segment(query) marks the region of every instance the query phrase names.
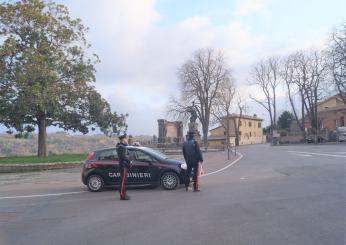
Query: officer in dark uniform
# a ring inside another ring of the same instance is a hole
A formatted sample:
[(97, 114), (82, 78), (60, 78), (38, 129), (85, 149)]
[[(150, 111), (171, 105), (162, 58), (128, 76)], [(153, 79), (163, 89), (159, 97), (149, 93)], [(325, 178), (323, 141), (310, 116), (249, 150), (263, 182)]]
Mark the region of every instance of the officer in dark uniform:
[(189, 131), (188, 134), (188, 138), (186, 142), (184, 142), (183, 147), (183, 153), (187, 166), (187, 173), (186, 171), (185, 187), (187, 192), (190, 182), (190, 178), (192, 170), (193, 168), (194, 172), (193, 179), (194, 184), (193, 182), (194, 191), (200, 191), (198, 182), (199, 168), (199, 163), (203, 163), (203, 157), (199, 146), (197, 142), (194, 138), (194, 132)]
[(120, 142), (117, 145), (117, 153), (119, 161), (120, 181), (120, 190), (119, 188), (120, 195), (120, 199), (123, 200), (129, 200), (130, 198), (126, 193), (127, 172), (130, 167), (131, 167), (131, 163), (128, 151), (127, 149), (128, 143), (127, 135), (123, 135), (119, 137)]

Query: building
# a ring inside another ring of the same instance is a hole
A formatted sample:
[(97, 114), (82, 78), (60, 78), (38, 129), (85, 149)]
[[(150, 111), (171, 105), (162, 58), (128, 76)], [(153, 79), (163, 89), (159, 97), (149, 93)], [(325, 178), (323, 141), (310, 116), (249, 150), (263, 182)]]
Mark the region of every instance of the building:
[(183, 142), (183, 124), (181, 121), (177, 121), (171, 122), (164, 119), (159, 119), (158, 122), (158, 143), (161, 144), (169, 144), (171, 143), (178, 144)]
[[(227, 125), (227, 120), (229, 124), (229, 137), (230, 135), (229, 141), (231, 144), (235, 144), (236, 138), (236, 128), (239, 121), (239, 145), (254, 144), (264, 143), (263, 135), (262, 124), (263, 119), (257, 118), (256, 114), (253, 116), (243, 115), (239, 120), (239, 115), (233, 114), (227, 119), (226, 117), (222, 118), (223, 125)], [(226, 130), (224, 126), (219, 126), (209, 131), (210, 134), (208, 138), (208, 142), (209, 146), (224, 146), (226, 141)]]
[(340, 96), (341, 95), (335, 95), (319, 103), (318, 102), (317, 111), (319, 126), (319, 134), (324, 138), (330, 141), (337, 141), (337, 128), (346, 126), (345, 119), (346, 121), (346, 106)]
[(343, 101), (339, 95), (335, 95), (319, 103), (317, 107), (318, 120), (320, 123), (320, 128), (335, 132), (338, 127), (344, 127), (346, 124), (345, 125), (346, 115), (346, 106)]

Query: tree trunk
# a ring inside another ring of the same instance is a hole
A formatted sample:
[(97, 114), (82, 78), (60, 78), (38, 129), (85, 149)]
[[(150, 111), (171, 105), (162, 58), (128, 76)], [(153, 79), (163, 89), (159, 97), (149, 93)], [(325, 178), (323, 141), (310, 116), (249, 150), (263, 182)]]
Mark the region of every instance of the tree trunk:
[(208, 126), (204, 125), (202, 125), (203, 137), (203, 144), (205, 149), (209, 148), (208, 147)]
[[(270, 133), (271, 137), (273, 135), (274, 125), (272, 110), (270, 103), (271, 102), (266, 103), (268, 104), (268, 110), (270, 118)], [(269, 102), (269, 99), (268, 100)]]
[(302, 105), (301, 103), (302, 109), (301, 107), (302, 118), (301, 116), (302, 120), (302, 130), (304, 142), (306, 141), (306, 137), (305, 124), (305, 113), (304, 100), (304, 96), (302, 91), (300, 91), (301, 95), (301, 101)]
[(276, 120), (277, 116), (276, 115), (277, 111), (276, 106), (276, 95), (275, 86), (273, 89), (273, 128), (275, 129), (277, 128), (277, 124)]
[(289, 99), (293, 113), (298, 126), (300, 129), (302, 133), (303, 135), (304, 133), (304, 122), (300, 123), (299, 120), (295, 106), (293, 100), (290, 87), (289, 83), (286, 82), (288, 93)]
[(240, 139), (238, 138), (240, 137), (239, 134), (240, 119), (241, 115), (238, 119), (238, 123), (236, 125), (236, 119), (234, 119), (235, 131), (236, 138), (235, 139), (235, 145), (238, 146), (239, 146)]
[(227, 136), (226, 143), (228, 148), (230, 144), (229, 137), (230, 139), (229, 129), (230, 131), (229, 120), (230, 122), (229, 117), (229, 113), (227, 110), (227, 119), (226, 134), (226, 138)]
[(38, 151), (37, 155), (40, 157), (46, 157), (47, 155), (47, 141), (46, 124), (46, 119), (44, 118), (40, 118), (39, 120), (38, 127), (39, 131), (38, 140)]

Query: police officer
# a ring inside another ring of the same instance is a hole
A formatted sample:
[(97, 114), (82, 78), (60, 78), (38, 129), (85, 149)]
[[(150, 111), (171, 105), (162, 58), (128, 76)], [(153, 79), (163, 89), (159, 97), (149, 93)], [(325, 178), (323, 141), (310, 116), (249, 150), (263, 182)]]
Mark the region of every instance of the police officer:
[(120, 190), (119, 188), (120, 195), (120, 199), (123, 200), (129, 200), (130, 198), (126, 193), (127, 172), (130, 167), (131, 167), (131, 163), (129, 155), (127, 148), (128, 144), (128, 140), (127, 135), (123, 135), (119, 137), (120, 142), (117, 145), (117, 153), (119, 161), (120, 178)]
[(184, 142), (183, 147), (183, 152), (184, 158), (187, 164), (187, 170), (185, 182), (185, 187), (186, 191), (188, 191), (192, 169), (194, 170), (193, 181), (194, 192), (200, 191), (198, 182), (199, 168), (199, 163), (203, 163), (203, 157), (201, 151), (197, 142), (194, 138), (194, 132), (190, 131), (188, 133), (188, 138), (186, 142)]

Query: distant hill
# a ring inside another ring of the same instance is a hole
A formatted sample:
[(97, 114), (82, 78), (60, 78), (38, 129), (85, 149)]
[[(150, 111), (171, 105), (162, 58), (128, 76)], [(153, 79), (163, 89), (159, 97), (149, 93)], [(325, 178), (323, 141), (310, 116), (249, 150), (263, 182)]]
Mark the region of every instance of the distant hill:
[[(64, 132), (59, 132), (57, 133), (49, 133), (48, 136), (48, 146), (47, 144), (49, 154), (76, 153), (87, 153), (93, 150), (102, 148), (115, 146), (117, 142), (117, 137), (110, 138), (106, 136), (102, 135), (70, 135)], [(37, 134), (30, 135), (27, 139), (17, 139), (12, 135), (4, 134), (0, 134), (0, 156), (27, 155), (36, 155), (37, 151)], [(135, 136), (133, 140), (138, 141), (145, 143), (149, 143), (153, 136)]]

